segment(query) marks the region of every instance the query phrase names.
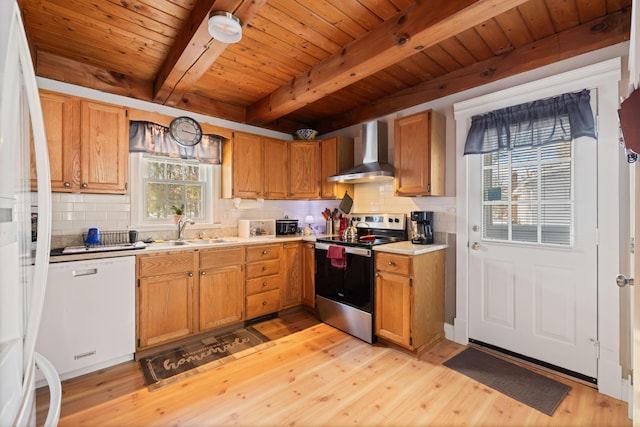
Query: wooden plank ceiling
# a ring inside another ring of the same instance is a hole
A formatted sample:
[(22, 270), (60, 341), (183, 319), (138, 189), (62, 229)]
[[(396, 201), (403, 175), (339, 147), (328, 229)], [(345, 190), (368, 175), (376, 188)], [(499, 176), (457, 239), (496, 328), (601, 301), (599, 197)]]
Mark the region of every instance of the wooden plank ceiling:
[[(300, 128), (311, 127), (325, 133), (554, 62), (628, 40), (629, 36), (631, 0), (217, 0), (18, 0), (39, 76), (240, 122), (291, 133)], [(225, 44), (212, 39), (207, 30), (208, 13), (220, 10), (231, 12), (240, 18), (244, 36), (238, 44)]]

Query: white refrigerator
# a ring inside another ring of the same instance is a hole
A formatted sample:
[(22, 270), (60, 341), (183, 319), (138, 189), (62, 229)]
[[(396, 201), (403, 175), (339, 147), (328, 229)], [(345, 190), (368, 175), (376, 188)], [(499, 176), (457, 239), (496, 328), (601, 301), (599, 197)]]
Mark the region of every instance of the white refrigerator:
[[(34, 350), (44, 303), (50, 245), (51, 214), (49, 164), (43, 119), (35, 75), (19, 8), (15, 0), (1, 0), (0, 5), (0, 426), (35, 426), (35, 386), (36, 368), (42, 371), (49, 385), (51, 399), (45, 425), (55, 426), (58, 422), (60, 411), (61, 387), (59, 378), (52, 365)], [(31, 206), (37, 203), (38, 217), (37, 241), (35, 255), (32, 250), (31, 235)], [(33, 163), (37, 169), (38, 186), (37, 196), (30, 191), (30, 168)], [(31, 159), (30, 142), (33, 138), (35, 158)]]

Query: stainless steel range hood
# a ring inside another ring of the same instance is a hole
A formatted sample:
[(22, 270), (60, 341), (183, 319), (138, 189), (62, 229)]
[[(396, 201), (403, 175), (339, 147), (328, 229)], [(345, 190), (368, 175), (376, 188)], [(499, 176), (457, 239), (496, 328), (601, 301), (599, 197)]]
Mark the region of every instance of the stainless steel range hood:
[(372, 121), (363, 124), (361, 133), (362, 141), (362, 157), (355, 160), (361, 162), (354, 167), (343, 171), (336, 175), (326, 179), (330, 182), (336, 182), (363, 183), (382, 180), (393, 180), (393, 165), (387, 163), (388, 153), (388, 132), (386, 123), (379, 121)]

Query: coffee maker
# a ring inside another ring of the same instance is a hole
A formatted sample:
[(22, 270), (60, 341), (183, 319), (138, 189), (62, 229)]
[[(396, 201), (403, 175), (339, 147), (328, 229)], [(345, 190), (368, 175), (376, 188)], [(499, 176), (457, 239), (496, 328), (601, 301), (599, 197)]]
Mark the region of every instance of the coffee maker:
[(410, 215), (412, 235), (411, 243), (415, 244), (433, 244), (433, 212), (429, 211), (412, 211)]

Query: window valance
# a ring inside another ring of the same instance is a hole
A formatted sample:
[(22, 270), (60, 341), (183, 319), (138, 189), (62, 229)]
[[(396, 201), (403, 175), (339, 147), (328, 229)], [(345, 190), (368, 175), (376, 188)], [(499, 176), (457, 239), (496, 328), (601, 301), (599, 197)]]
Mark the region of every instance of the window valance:
[(224, 138), (218, 135), (212, 134), (204, 134), (200, 143), (192, 147), (185, 147), (177, 143), (171, 138), (168, 127), (155, 123), (144, 121), (130, 121), (129, 146), (129, 152), (140, 152), (169, 157), (187, 159), (195, 159), (202, 163), (221, 164), (221, 146)]
[(576, 93), (567, 93), (556, 97), (544, 99), (496, 110), (482, 115), (473, 116), (471, 125), (467, 137), (464, 154), (477, 154), (488, 153), (503, 150), (511, 150), (519, 147), (543, 145), (563, 141), (568, 141), (583, 136), (596, 137), (593, 115), (590, 104), (590, 93), (586, 89)]

